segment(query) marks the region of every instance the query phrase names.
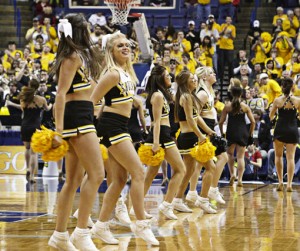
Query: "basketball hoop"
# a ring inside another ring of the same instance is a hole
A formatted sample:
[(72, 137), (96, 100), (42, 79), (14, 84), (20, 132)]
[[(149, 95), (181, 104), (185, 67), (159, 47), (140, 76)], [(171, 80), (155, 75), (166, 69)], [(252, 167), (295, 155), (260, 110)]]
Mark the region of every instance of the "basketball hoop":
[(127, 18), (130, 10), (132, 6), (136, 1), (134, 0), (105, 0), (104, 2), (110, 9), (112, 13), (112, 22), (113, 24), (124, 25), (128, 23)]

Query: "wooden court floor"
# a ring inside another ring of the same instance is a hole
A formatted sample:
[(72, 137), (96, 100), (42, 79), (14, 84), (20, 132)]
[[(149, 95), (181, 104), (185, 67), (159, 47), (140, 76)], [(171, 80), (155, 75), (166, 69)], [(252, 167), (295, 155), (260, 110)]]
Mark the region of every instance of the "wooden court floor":
[[(218, 205), (218, 213), (214, 215), (203, 214), (202, 209), (194, 208), (193, 214), (178, 213), (179, 220), (165, 220), (156, 207), (162, 202), (165, 190), (160, 186), (158, 182), (153, 184), (145, 201), (147, 211), (156, 217), (157, 221), (153, 226), (153, 230), (160, 242), (160, 247), (148, 246), (143, 240), (134, 238), (128, 227), (113, 220), (111, 226), (112, 231), (120, 240), (120, 245), (104, 245), (100, 240), (94, 240), (100, 251), (150, 250), (155, 251), (170, 250), (168, 251), (184, 250), (249, 251), (247, 250), (264, 251), (276, 250), (281, 251), (300, 251), (300, 184), (294, 184), (294, 193), (276, 192), (276, 184), (271, 184), (260, 182), (254, 183), (248, 182), (241, 188), (234, 186), (230, 188), (225, 180), (221, 185), (220, 191), (224, 194), (226, 205)], [(55, 227), (56, 203), (58, 192), (61, 188), (56, 178), (37, 178), (37, 183), (33, 185), (27, 184), (24, 176), (16, 175), (1, 175), (0, 180), (0, 251), (16, 251), (21, 250), (36, 251), (51, 250), (46, 244)], [(100, 188), (92, 213), (92, 217), (95, 221), (101, 205), (105, 185)], [(72, 232), (76, 225), (76, 220), (71, 215), (68, 227), (69, 232)], [(127, 198), (126, 203), (131, 208), (131, 202), (127, 195), (129, 187), (127, 186), (123, 192), (123, 196)], [(73, 212), (78, 207), (79, 193), (77, 193), (74, 205)]]

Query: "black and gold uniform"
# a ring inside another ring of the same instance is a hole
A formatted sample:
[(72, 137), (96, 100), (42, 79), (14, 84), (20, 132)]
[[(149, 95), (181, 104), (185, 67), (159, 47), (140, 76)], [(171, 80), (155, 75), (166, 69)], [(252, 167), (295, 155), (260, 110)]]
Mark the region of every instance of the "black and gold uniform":
[[(292, 144), (298, 144), (299, 142), (299, 135), (297, 123), (297, 110), (294, 105), (291, 99), (291, 95), (290, 97), (289, 95), (284, 103), (283, 107), (278, 109), (278, 118), (276, 122), (274, 132), (274, 136), (273, 138), (285, 143)], [(292, 105), (293, 108), (289, 109), (285, 108), (288, 102)]]
[[(216, 145), (215, 155), (217, 156), (226, 151), (226, 149), (227, 143), (225, 139), (217, 136), (212, 136), (211, 141), (211, 142), (215, 147)], [(209, 112), (213, 112), (212, 109), (216, 109), (214, 107), (214, 96), (208, 91), (205, 88), (201, 87), (200, 87), (198, 91), (198, 92), (203, 91), (207, 94), (208, 98), (208, 99), (207, 103), (204, 104), (202, 108), (202, 111), (204, 114)], [(214, 131), (215, 123), (216, 125), (216, 119), (206, 118), (202, 116), (201, 116), (206, 124), (210, 129)], [(204, 134), (206, 134), (206, 132), (200, 127), (199, 126), (200, 131)]]
[[(190, 154), (191, 150), (195, 147), (198, 141), (198, 137), (197, 136), (194, 132), (190, 132), (184, 133), (180, 132), (179, 137), (178, 135), (177, 141), (178, 147), (180, 154)], [(186, 120), (186, 115), (183, 107), (181, 106), (179, 106), (178, 113), (179, 122), (187, 121)], [(198, 117), (198, 113), (196, 108), (194, 106), (193, 109), (193, 119), (197, 118)]]
[[(93, 113), (94, 109), (92, 101), (75, 101), (70, 101), (65, 104), (64, 123), (63, 137), (66, 138), (77, 136), (80, 132), (82, 134), (92, 132), (96, 132), (93, 120)], [(91, 84), (87, 76), (88, 75), (86, 70), (83, 65), (80, 69), (78, 69), (74, 77), (71, 85), (67, 93), (68, 94), (72, 93), (86, 90), (91, 88)]]
[[(171, 127), (166, 125), (161, 125), (160, 128), (159, 142), (161, 147), (164, 148), (168, 148), (176, 146), (176, 145), (172, 137), (171, 136)], [(164, 104), (162, 108), (161, 119), (168, 118), (169, 118), (170, 108), (168, 102), (164, 96)], [(147, 138), (145, 142), (145, 145), (152, 145), (154, 140), (153, 131), (153, 127), (152, 127)], [(150, 104), (146, 107), (149, 109), (149, 113), (152, 121), (154, 120), (153, 113), (152, 105)], [(158, 90), (161, 94), (163, 94), (162, 92)]]
[[(125, 140), (132, 140), (128, 131), (128, 122), (129, 118), (116, 113), (108, 112), (103, 112), (98, 122), (97, 127), (97, 133), (100, 140), (101, 144), (104, 144), (107, 148), (114, 144), (120, 143)], [(133, 97), (135, 90), (136, 85), (135, 84), (127, 73), (119, 69), (120, 78), (120, 82), (110, 90), (105, 96), (105, 106), (111, 106), (114, 104), (123, 104), (129, 102), (133, 102)]]
[(40, 129), (41, 121), (41, 114), (42, 108), (40, 107), (34, 102), (35, 107), (25, 107), (23, 110), (23, 116), (21, 126), (21, 138), (23, 142), (31, 142), (31, 138), (36, 129)]

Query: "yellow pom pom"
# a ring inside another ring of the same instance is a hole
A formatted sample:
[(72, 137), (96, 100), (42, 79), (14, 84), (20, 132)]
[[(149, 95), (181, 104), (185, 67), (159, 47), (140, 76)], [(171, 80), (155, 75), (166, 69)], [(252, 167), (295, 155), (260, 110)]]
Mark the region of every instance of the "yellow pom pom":
[(180, 132), (180, 128), (179, 128), (176, 133), (175, 136), (175, 137), (177, 140), (179, 136), (181, 131)]
[(42, 126), (40, 131), (37, 129), (35, 133), (32, 135), (31, 142), (31, 147), (34, 152), (38, 152), (42, 153), (48, 151), (52, 146), (52, 140), (55, 134), (55, 132), (46, 128), (47, 127)]
[(199, 162), (201, 163), (205, 163), (211, 159), (215, 156), (215, 152), (216, 148), (209, 140), (210, 139), (206, 139), (205, 143), (199, 144), (192, 149), (190, 155), (194, 158)]
[(140, 158), (142, 163), (147, 165), (150, 166), (157, 166), (161, 164), (161, 163), (164, 159), (165, 153), (164, 149), (160, 147), (158, 152), (154, 155), (152, 150), (152, 146), (150, 144), (149, 146), (147, 145), (142, 144), (139, 148), (138, 150), (138, 154)]
[(103, 161), (105, 161), (109, 158), (108, 153), (108, 149), (104, 146), (106, 145), (100, 144), (100, 151), (102, 155)]
[(42, 159), (45, 161), (57, 161), (63, 158), (65, 155), (69, 148), (67, 141), (63, 140), (62, 139), (62, 143), (59, 147), (55, 148), (52, 148), (42, 154)]
[(267, 32), (263, 32), (262, 34), (261, 32), (261, 37), (264, 41), (265, 42), (270, 42), (272, 39), (272, 35), (271, 34)]

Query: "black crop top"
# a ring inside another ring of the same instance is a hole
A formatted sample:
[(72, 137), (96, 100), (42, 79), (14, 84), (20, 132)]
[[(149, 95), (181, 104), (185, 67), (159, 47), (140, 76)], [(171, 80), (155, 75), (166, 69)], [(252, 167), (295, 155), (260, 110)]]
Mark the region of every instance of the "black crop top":
[(122, 71), (119, 71), (120, 77), (120, 82), (115, 86), (111, 89), (109, 91), (105, 96), (105, 105), (110, 106), (113, 104), (120, 104), (129, 102), (133, 102), (133, 97), (135, 92), (136, 84), (131, 80), (130, 75)]
[[(187, 121), (186, 119), (186, 115), (183, 107), (179, 105), (178, 113), (178, 117), (179, 121)], [(196, 108), (194, 106), (193, 109), (193, 119), (197, 118), (198, 114), (198, 112)]]
[[(169, 116), (170, 111), (170, 107), (168, 103), (168, 102), (164, 96), (163, 95), (164, 103), (164, 104), (162, 108), (161, 119), (164, 118), (170, 117)], [(147, 108), (149, 109), (149, 112), (151, 120), (152, 122), (154, 119), (153, 114), (152, 109), (153, 111), (151, 103), (149, 104)], [(162, 93), (163, 94), (159, 89), (158, 92)]]
[(91, 88), (91, 84), (87, 76), (88, 76), (87, 70), (82, 65), (76, 72), (74, 77), (72, 81), (72, 83), (67, 93), (68, 94), (81, 91), (86, 90), (90, 88)]

